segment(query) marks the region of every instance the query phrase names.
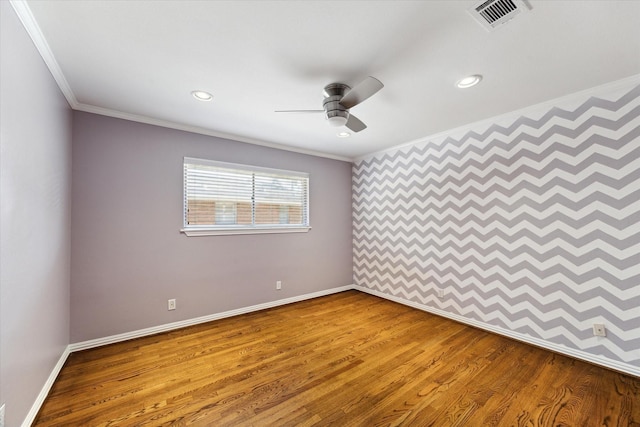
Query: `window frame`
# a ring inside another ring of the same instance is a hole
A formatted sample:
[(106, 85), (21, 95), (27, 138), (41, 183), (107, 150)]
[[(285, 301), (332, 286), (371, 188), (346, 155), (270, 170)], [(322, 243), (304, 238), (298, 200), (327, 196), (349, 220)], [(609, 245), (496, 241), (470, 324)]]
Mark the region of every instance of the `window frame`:
[[(309, 213), (310, 209), (310, 173), (294, 171), (219, 161), (190, 157), (183, 157), (183, 226), (180, 231), (189, 237), (200, 236), (233, 235), (287, 233), (305, 233), (311, 230)], [(187, 225), (188, 206), (187, 187), (187, 165), (207, 166), (235, 171), (248, 172), (255, 175), (281, 175), (291, 177), (303, 178), (307, 181), (305, 190), (306, 198), (306, 204), (303, 208), (302, 218), (306, 218), (306, 224), (296, 224), (292, 225), (284, 224), (257, 224), (255, 218), (255, 198), (256, 188), (252, 189), (251, 201), (252, 219), (252, 224), (217, 225)]]

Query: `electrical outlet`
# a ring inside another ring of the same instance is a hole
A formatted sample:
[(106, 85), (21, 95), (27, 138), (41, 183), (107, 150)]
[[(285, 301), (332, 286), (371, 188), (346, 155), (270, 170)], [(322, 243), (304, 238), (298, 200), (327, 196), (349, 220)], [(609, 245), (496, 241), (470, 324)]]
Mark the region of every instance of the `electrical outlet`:
[(0, 427), (4, 427), (5, 425), (5, 404), (2, 404), (0, 407)]
[(437, 294), (439, 298), (443, 298), (445, 293), (444, 289), (438, 289), (437, 292)]
[(176, 299), (169, 299), (168, 302), (168, 310), (175, 310), (176, 308)]
[(593, 335), (602, 337), (606, 336), (606, 330), (604, 324), (593, 324)]
[(277, 282), (276, 280), (276, 290), (281, 290), (282, 288), (282, 282), (278, 280)]

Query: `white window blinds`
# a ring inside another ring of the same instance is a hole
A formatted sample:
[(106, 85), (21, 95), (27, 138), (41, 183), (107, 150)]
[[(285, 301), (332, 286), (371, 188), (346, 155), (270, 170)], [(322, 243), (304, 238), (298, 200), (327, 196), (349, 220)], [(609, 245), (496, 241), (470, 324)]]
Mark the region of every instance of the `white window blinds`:
[[(309, 177), (306, 173), (272, 169), (198, 159), (184, 157), (184, 232), (188, 234), (227, 234), (231, 232), (262, 232), (309, 231), (308, 199)], [(210, 233), (204, 231), (215, 231)]]

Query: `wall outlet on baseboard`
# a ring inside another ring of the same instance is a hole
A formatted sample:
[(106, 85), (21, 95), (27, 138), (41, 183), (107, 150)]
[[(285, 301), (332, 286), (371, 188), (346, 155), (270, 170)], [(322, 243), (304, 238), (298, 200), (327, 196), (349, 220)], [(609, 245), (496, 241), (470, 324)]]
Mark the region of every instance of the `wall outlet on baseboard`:
[(276, 290), (281, 290), (282, 288), (282, 283), (279, 279), (277, 282), (276, 280)]
[(603, 337), (606, 336), (606, 330), (604, 324), (593, 324), (593, 335), (595, 336), (599, 336)]
[(0, 407), (0, 427), (4, 427), (5, 425), (5, 404), (2, 404)]
[(437, 294), (439, 298), (443, 298), (445, 293), (444, 289), (437, 289)]
[(175, 310), (176, 308), (176, 299), (169, 299), (168, 302), (168, 310)]

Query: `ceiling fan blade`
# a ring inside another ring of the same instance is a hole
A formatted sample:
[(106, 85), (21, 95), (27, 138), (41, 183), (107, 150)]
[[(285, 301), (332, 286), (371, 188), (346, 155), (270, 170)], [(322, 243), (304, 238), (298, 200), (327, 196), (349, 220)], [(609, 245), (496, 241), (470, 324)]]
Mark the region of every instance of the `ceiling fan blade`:
[(324, 113), (324, 110), (275, 110), (276, 113)]
[(367, 128), (367, 126), (360, 120), (356, 117), (351, 114), (350, 114), (345, 126), (354, 132), (359, 132)]
[(359, 104), (373, 95), (383, 88), (384, 86), (380, 81), (373, 77), (369, 76), (353, 88), (341, 99), (339, 103), (346, 108), (349, 109)]

